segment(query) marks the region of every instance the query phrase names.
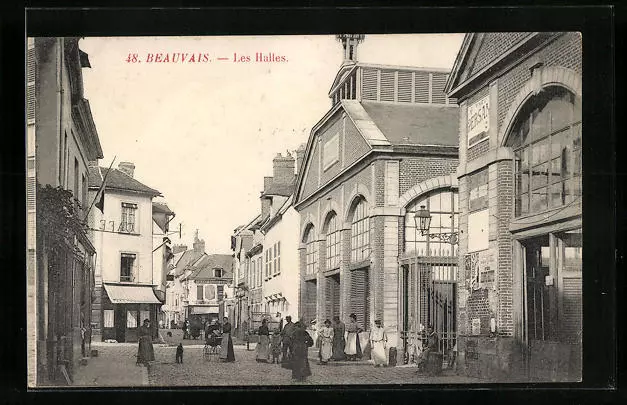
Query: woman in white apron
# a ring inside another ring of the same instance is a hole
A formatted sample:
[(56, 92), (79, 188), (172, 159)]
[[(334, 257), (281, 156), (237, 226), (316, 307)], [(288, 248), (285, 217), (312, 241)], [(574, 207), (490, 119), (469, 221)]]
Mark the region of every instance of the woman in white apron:
[(371, 352), (371, 356), (374, 362), (375, 367), (383, 366), (387, 366), (387, 359), (386, 350), (387, 340), (387, 336), (380, 320), (375, 320), (375, 324), (374, 328), (370, 331)]

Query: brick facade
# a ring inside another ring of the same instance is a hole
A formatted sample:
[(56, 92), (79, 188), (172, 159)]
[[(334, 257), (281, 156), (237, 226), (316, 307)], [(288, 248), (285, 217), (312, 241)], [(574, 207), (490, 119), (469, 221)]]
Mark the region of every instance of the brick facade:
[[(522, 104), (542, 86), (555, 85), (564, 87), (581, 98), (581, 37), (575, 33), (540, 36), (533, 51), (514, 56), (507, 61), (492, 66), (490, 76), (470, 83), (451, 94), (462, 100), (460, 111), (460, 165), (457, 171), (459, 188), (460, 218), (459, 253), (459, 283), (457, 297), (458, 347), (459, 356), (458, 372), (470, 375), (503, 377), (524, 374), (520, 367), (524, 350), (521, 339), (521, 331), (527, 326), (522, 324), (523, 302), (522, 275), (515, 273), (523, 271), (521, 254), (515, 257), (514, 252), (517, 247), (511, 227), (514, 212), (514, 166), (512, 149), (504, 146), (508, 130)], [(467, 79), (480, 70), (487, 67), (514, 46), (531, 39), (529, 33), (500, 33), (496, 34), (475, 34), (479, 40), (467, 50), (469, 56), (468, 65), (461, 67), (458, 76)], [(469, 175), (484, 170), (488, 171), (488, 195), (487, 214), (488, 242), (485, 249), (475, 252), (469, 251)], [(468, 148), (465, 122), (468, 106), (478, 99), (490, 95), (488, 139)], [(494, 279), (482, 279), (484, 271), (493, 270)], [(492, 317), (497, 329), (491, 332)], [(546, 359), (547, 366), (555, 359)], [(479, 282), (473, 278), (480, 275)]]

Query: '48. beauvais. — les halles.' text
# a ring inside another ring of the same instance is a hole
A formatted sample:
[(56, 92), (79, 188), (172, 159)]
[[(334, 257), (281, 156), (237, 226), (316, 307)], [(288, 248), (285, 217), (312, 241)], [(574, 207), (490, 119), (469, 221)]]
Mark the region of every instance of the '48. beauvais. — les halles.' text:
[(176, 63), (180, 64), (191, 63), (209, 63), (217, 61), (224, 62), (247, 63), (279, 63), (288, 61), (287, 57), (283, 55), (279, 55), (273, 52), (255, 52), (253, 55), (233, 53), (232, 56), (221, 56), (208, 53), (180, 52), (155, 52), (142, 54), (136, 53), (129, 53), (125, 61), (128, 63)]

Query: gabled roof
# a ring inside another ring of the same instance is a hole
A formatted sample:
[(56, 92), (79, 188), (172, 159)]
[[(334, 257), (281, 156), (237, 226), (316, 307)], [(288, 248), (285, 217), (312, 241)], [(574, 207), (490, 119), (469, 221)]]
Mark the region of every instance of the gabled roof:
[(205, 255), (194, 264), (195, 269), (192, 272), (187, 278), (192, 280), (216, 278), (212, 269), (219, 268), (223, 270), (223, 275), (219, 279), (228, 279), (232, 277), (232, 256), (229, 254), (213, 254), (209, 255)]
[(290, 195), (290, 196), (284, 203), (277, 211), (274, 216), (268, 218), (268, 220), (261, 226), (261, 230), (266, 233), (273, 225), (280, 220), (285, 213), (292, 205), (294, 199), (294, 195)]
[(153, 201), (152, 203), (153, 213), (162, 213), (168, 215), (174, 215), (175, 213), (168, 207), (166, 203), (164, 203)]
[[(175, 268), (174, 275), (178, 277), (179, 276), (184, 273), (185, 270), (200, 258), (203, 255), (198, 253), (192, 249), (186, 251), (177, 253), (174, 258)], [(177, 259), (177, 255), (181, 255), (178, 257)]]
[(382, 150), (393, 152), (395, 146), (434, 146), (457, 147), (459, 138), (458, 129), (459, 121), (458, 117), (459, 111), (457, 105), (442, 105), (407, 103), (392, 103), (369, 101), (347, 100), (342, 101), (331, 108), (325, 115), (312, 129), (307, 144), (302, 165), (303, 169), (298, 173), (294, 200), (298, 201), (306, 174), (309, 168), (314, 142), (318, 135), (318, 130), (329, 120), (343, 110), (351, 120), (371, 150)]
[[(161, 196), (161, 193), (157, 190), (147, 186), (119, 170), (113, 168), (89, 167), (89, 189), (99, 189), (102, 184), (103, 180), (106, 176), (105, 190), (115, 190), (124, 191), (148, 195), (152, 197)], [(108, 169), (111, 172), (107, 175)]]

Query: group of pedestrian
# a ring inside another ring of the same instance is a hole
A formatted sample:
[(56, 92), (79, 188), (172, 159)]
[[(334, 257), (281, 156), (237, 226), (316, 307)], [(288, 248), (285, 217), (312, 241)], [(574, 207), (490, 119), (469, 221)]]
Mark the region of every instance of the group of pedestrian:
[(279, 329), (272, 330), (272, 337), (270, 340), (270, 332), (266, 319), (262, 320), (262, 324), (257, 331), (259, 337), (259, 341), (256, 348), (256, 361), (265, 363), (280, 364), (283, 368), (292, 370), (292, 379), (296, 381), (302, 381), (307, 377), (311, 375), (311, 371), (308, 360), (308, 348), (313, 346), (313, 340), (306, 330), (303, 322), (299, 321), (295, 323), (292, 322), (291, 316), (285, 316), (286, 323)]

